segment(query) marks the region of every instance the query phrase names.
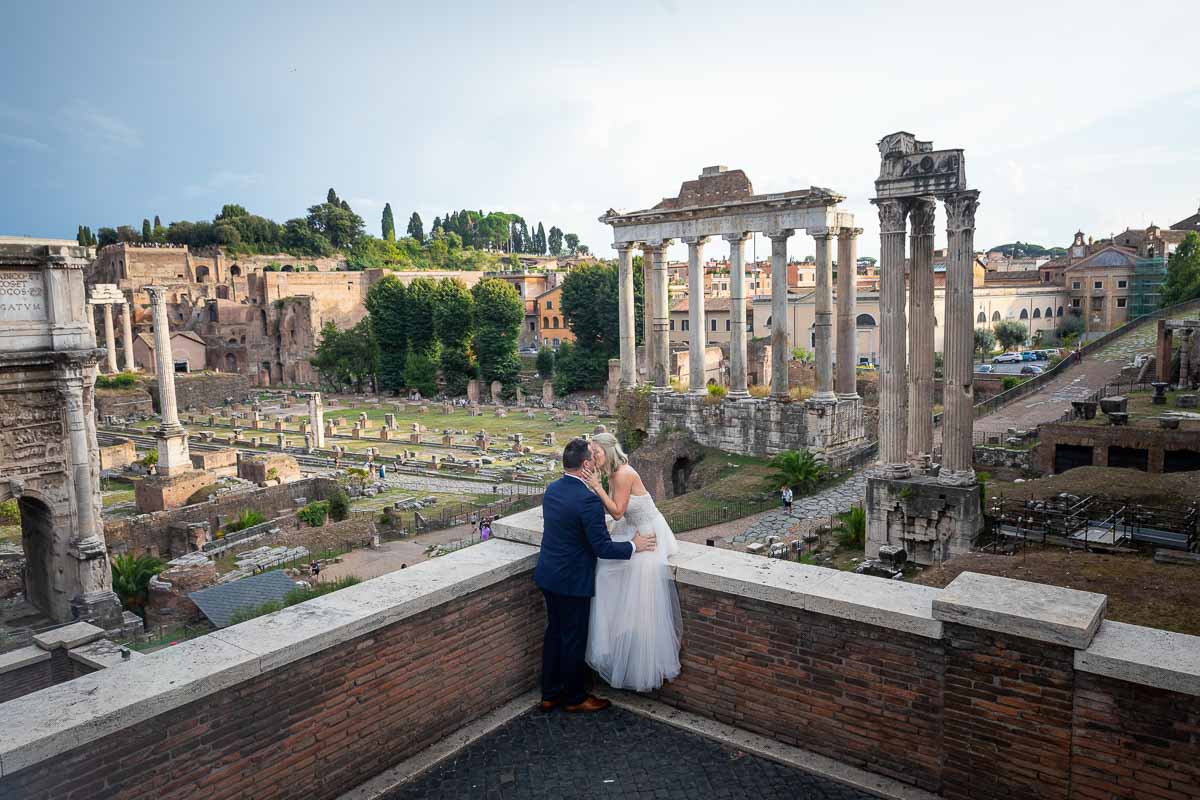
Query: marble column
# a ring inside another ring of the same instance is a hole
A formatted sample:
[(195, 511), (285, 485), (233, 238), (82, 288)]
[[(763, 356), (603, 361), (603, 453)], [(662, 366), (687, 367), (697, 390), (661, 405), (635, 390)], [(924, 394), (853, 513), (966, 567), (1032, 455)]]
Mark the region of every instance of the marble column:
[(905, 252), (907, 205), (904, 200), (873, 200), (879, 211), (881, 238), (880, 280), (881, 342), (879, 408), (879, 450), (880, 472), (884, 477), (905, 478), (912, 474), (907, 455), (907, 396), (906, 375)]
[(650, 282), (653, 307), (651, 311), (653, 336), (653, 349), (650, 372), (655, 392), (670, 392), (670, 377), (669, 302), (666, 252), (672, 240), (663, 240), (646, 244), (643, 249), (644, 257), (649, 263)]
[(913, 199), (910, 209), (911, 235), (910, 243), (911, 253), (909, 276), (908, 337), (908, 426), (907, 448), (909, 457), (918, 463), (933, 452), (933, 427), (932, 423), (934, 371), (934, 280), (932, 268), (936, 211), (936, 201), (932, 196)]
[(633, 264), (633, 249), (635, 245), (631, 243), (618, 243), (616, 247), (618, 254), (619, 278), (619, 348), (621, 389), (636, 386), (636, 345), (635, 298)]
[(84, 306), (85, 308), (86, 319), (88, 327), (93, 337), (93, 341), (95, 341), (96, 327), (94, 316), (94, 304), (90, 302), (85, 302)]
[(110, 374), (119, 372), (118, 362), (116, 353), (115, 342), (114, 322), (111, 303), (104, 303), (103, 308), (104, 330), (105, 334), (106, 360), (107, 369)]
[(655, 305), (654, 296), (654, 281), (652, 271), (652, 251), (650, 247), (643, 245), (643, 346), (644, 360), (643, 365), (648, 385), (654, 386), (654, 355), (657, 351), (655, 341), (653, 318)]
[(729, 398), (749, 398), (747, 387), (746, 293), (745, 280), (745, 244), (749, 237), (747, 233), (726, 234), (722, 237), (730, 244), (731, 282), (730, 313), (731, 322), (730, 353), (730, 377)]
[(122, 303), (122, 333), (125, 367), (125, 371), (130, 372), (136, 372), (136, 367), (134, 359), (131, 311), (131, 305), (128, 303)]
[(812, 232), (815, 241), (816, 281), (815, 297), (814, 352), (816, 379), (816, 390), (811, 400), (820, 403), (837, 402), (833, 387), (833, 322), (832, 245), (833, 231), (826, 229)]
[(103, 540), (103, 527), (97, 512), (98, 489), (92, 472), (92, 458), (96, 451), (94, 440), (89, 434), (86, 413), (84, 409), (83, 378), (79, 375), (71, 375), (58, 381), (58, 387), (65, 411), (70, 446), (71, 474), (76, 524), (72, 539), (78, 541), (97, 539)]
[(788, 360), (789, 352), (787, 317), (788, 313), (787, 249), (787, 241), (794, 231), (790, 229), (765, 233), (772, 242), (771, 267), (772, 293), (771, 302), (771, 398), (785, 401), (789, 399)]
[(1180, 358), (1180, 372), (1178, 385), (1180, 389), (1190, 389), (1192, 385), (1190, 375), (1192, 367), (1191, 362), (1191, 353), (1193, 342), (1193, 329), (1181, 329)]
[(705, 311), (704, 261), (703, 256), (704, 247), (709, 237), (684, 237), (683, 241), (688, 245), (689, 347), (689, 394), (703, 394), (707, 392), (705, 362), (707, 327)]
[(312, 430), (313, 446), (317, 448), (325, 448), (325, 435), (322, 398), (320, 392), (314, 392), (309, 394), (309, 423)]
[(190, 457), (186, 432), (179, 422), (174, 381), (174, 366), (170, 338), (165, 291), (160, 287), (145, 287), (151, 301), (155, 347), (154, 351), (155, 369), (159, 396), (161, 425), (156, 435), (158, 452), (157, 473), (163, 476), (171, 476), (191, 469)]
[(975, 484), (973, 465), (973, 354), (974, 350), (973, 293), (974, 231), (979, 191), (964, 191), (945, 197), (948, 239), (945, 306), (943, 457), (939, 480), (948, 485), (967, 486)]
[(838, 235), (837, 315), (836, 336), (837, 369), (835, 379), (835, 390), (839, 399), (857, 399), (857, 351), (856, 347), (857, 299), (857, 267), (856, 238), (863, 230), (856, 228), (842, 228)]

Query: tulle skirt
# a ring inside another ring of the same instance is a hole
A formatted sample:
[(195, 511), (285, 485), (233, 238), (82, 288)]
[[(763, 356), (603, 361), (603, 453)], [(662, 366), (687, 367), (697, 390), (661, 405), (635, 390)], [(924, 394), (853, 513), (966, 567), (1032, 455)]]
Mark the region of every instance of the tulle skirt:
[[(665, 519), (655, 510), (656, 550), (636, 553), (628, 560), (599, 559), (597, 563), (594, 598), (591, 607), (586, 661), (611, 687), (648, 692), (677, 677), (680, 671), (679, 657), (681, 618), (677, 593), (666, 559), (678, 550), (677, 542)], [(622, 518), (610, 532), (614, 541), (631, 540), (636, 530)]]

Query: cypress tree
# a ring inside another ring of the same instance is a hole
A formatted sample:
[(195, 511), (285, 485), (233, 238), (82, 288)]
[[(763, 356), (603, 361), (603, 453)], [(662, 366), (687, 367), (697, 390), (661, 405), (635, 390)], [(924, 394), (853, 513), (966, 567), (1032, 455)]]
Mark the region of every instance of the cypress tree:
[(82, 224), (77, 229), (77, 243), (81, 246), (85, 246), (87, 244)]
[(385, 207), (383, 211), (382, 220), (382, 237), (387, 241), (395, 242), (395, 229), (393, 213), (389, 203), (385, 203)]
[(547, 251), (547, 237), (542, 222), (539, 221), (536, 236), (535, 253), (539, 255), (545, 255)]
[(152, 239), (152, 232), (149, 219), (144, 218), (142, 225), (142, 242), (150, 242)]
[(340, 205), (335, 191), (332, 187), (328, 190), (326, 202), (333, 205)]
[(418, 242), (423, 244), (425, 240), (422, 220), (415, 210), (411, 215), (407, 230), (409, 236), (410, 236)]

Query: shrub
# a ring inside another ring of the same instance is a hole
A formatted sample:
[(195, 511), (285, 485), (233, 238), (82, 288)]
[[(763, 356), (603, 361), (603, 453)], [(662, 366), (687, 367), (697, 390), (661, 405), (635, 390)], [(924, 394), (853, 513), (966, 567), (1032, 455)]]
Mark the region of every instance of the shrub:
[(538, 374), (544, 379), (550, 378), (554, 375), (555, 361), (555, 356), (553, 350), (548, 347), (543, 346), (539, 351), (536, 358), (536, 366)]
[(261, 513), (252, 509), (248, 509), (241, 512), (239, 516), (224, 526), (225, 533), (233, 533), (262, 523), (266, 521), (266, 517)]
[(707, 388), (708, 397), (710, 401), (718, 402), (724, 399), (728, 393), (725, 387), (715, 384), (710, 384)]
[(829, 471), (827, 465), (807, 450), (789, 450), (776, 455), (768, 464), (777, 471), (771, 476), (772, 488), (785, 485), (799, 489), (803, 493), (809, 491), (827, 477)]
[(752, 398), (760, 399), (764, 399), (770, 396), (770, 387), (763, 385), (752, 385), (747, 389)]
[(1006, 391), (1016, 387), (1023, 381), (1015, 376), (1007, 376), (1002, 379), (1002, 388)]
[(144, 608), (148, 595), (148, 586), (151, 579), (165, 568), (165, 564), (159, 559), (151, 555), (143, 554), (136, 557), (130, 554), (116, 555), (110, 560), (113, 591), (118, 595), (124, 608), (144, 617)]
[(866, 526), (866, 517), (865, 508), (861, 506), (854, 506), (847, 512), (843, 512), (836, 515), (839, 522), (832, 530), (835, 537), (841, 547), (848, 548), (861, 548), (865, 546)]
[(349, 516), (350, 508), (349, 498), (346, 492), (339, 487), (328, 501), (330, 517), (336, 522), (343, 521)]
[(123, 372), (111, 375), (103, 375), (97, 376), (96, 383), (96, 388), (101, 388), (105, 389), (128, 388), (134, 387), (138, 384), (138, 380), (137, 376), (131, 373)]
[(147, 468), (157, 464), (158, 458), (157, 449), (151, 449), (138, 463)]
[(311, 527), (319, 527), (325, 524), (330, 509), (330, 505), (329, 501), (315, 501), (309, 503), (297, 512), (297, 517)]
[(0, 525), (15, 525), (20, 523), (21, 517), (17, 499), (13, 498), (0, 503)]
[(803, 386), (794, 386), (790, 388), (789, 393), (790, 398), (794, 401), (803, 401), (812, 397), (814, 393), (813, 387)]
[(309, 587), (299, 586), (289, 591), (282, 600), (272, 600), (255, 607), (240, 609), (232, 615), (229, 625), (233, 625), (266, 615), (326, 594), (361, 583), (361, 579), (355, 576), (346, 576), (336, 580), (319, 584)]

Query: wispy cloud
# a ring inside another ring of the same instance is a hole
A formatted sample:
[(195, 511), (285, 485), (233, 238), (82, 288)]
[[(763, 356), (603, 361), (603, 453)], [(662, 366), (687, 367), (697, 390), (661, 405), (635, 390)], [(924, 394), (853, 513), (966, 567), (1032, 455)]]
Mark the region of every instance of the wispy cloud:
[(76, 133), (82, 133), (88, 139), (108, 146), (132, 148), (140, 147), (142, 143), (141, 133), (132, 126), (118, 118), (94, 109), (82, 101), (76, 100), (65, 107), (62, 111), (62, 120)]
[(50, 149), (47, 144), (36, 139), (2, 133), (0, 133), (0, 147), (10, 147), (41, 152), (47, 151)]
[(211, 174), (208, 179), (201, 182), (188, 185), (184, 190), (186, 195), (193, 197), (209, 194), (219, 190), (243, 188), (253, 185), (262, 178), (258, 173), (244, 173), (227, 170), (220, 170)]

